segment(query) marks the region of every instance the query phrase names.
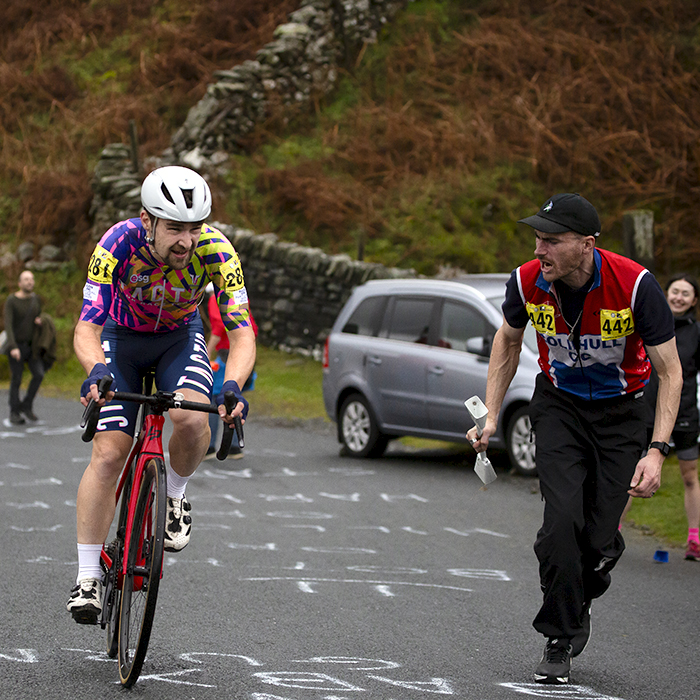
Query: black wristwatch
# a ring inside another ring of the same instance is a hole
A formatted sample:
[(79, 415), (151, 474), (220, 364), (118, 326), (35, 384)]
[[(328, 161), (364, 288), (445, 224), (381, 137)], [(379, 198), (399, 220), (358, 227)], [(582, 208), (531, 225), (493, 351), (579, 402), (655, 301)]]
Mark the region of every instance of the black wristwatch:
[(664, 457), (668, 456), (670, 452), (670, 446), (667, 442), (655, 441), (649, 444), (648, 449), (655, 448), (661, 452)]

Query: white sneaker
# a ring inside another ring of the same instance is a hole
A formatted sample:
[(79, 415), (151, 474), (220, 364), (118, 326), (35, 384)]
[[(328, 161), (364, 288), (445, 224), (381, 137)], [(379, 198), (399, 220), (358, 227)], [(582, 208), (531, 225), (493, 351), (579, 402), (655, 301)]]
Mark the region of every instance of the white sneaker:
[(73, 617), (76, 622), (80, 624), (97, 624), (102, 610), (102, 582), (94, 578), (83, 578), (71, 591), (71, 595), (66, 607)]
[(167, 502), (164, 547), (166, 551), (175, 552), (182, 550), (188, 544), (190, 539), (191, 525), (192, 520), (190, 515), (191, 505), (185, 496), (181, 499), (167, 497)]

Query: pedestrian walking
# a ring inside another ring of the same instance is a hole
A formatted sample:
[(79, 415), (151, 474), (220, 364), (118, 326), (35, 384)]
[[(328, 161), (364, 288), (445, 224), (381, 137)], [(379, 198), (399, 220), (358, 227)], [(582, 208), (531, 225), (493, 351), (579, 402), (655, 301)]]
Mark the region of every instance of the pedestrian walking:
[[(18, 281), (18, 290), (7, 298), (4, 307), (4, 319), (7, 338), (4, 350), (8, 356), (11, 376), (9, 398), (11, 425), (25, 425), (25, 418), (33, 422), (38, 420), (33, 408), (34, 401), (44, 377), (45, 367), (36, 343), (37, 330), (42, 324), (42, 307), (40, 297), (34, 292), (35, 280), (32, 271), (26, 270), (20, 274)], [(24, 398), (20, 400), (20, 391), (25, 363), (31, 374), (31, 379)]]
[[(674, 317), (676, 342), (683, 373), (683, 384), (679, 409), (672, 433), (672, 438), (684, 484), (684, 504), (688, 525), (685, 560), (700, 561), (700, 483), (698, 479), (698, 436), (700, 429), (700, 420), (697, 403), (697, 375), (700, 370), (700, 325), (696, 320), (696, 310), (700, 289), (697, 280), (688, 274), (682, 273), (672, 276), (665, 288), (667, 301)], [(656, 373), (652, 372), (646, 395), (648, 410), (648, 427), (652, 431), (658, 386)]]
[[(496, 429), (503, 398), (517, 368), (524, 330), (529, 319), (537, 333), (540, 369), (530, 407), (530, 418), (537, 438), (536, 465), (545, 504), (543, 522), (535, 542), (543, 600), (532, 626), (546, 638), (545, 651), (535, 671), (536, 682), (556, 684), (569, 682), (571, 659), (582, 652), (590, 636), (590, 602), (604, 593), (611, 583), (611, 571), (624, 551), (624, 540), (617, 526), (629, 496), (651, 498), (657, 489), (680, 397), (682, 377), (675, 341), (672, 315), (659, 283), (648, 270), (628, 259), (595, 246), (602, 226), (595, 207), (579, 194), (564, 193), (549, 198), (535, 215), (520, 220), (535, 230), (535, 259), (515, 269), (507, 282), (503, 324), (494, 337), (488, 372), (485, 404), (490, 412), (480, 438), (475, 427), (466, 434), (477, 453), (484, 451)], [(650, 377), (652, 363), (659, 376), (659, 388), (651, 444), (646, 443), (644, 391)]]

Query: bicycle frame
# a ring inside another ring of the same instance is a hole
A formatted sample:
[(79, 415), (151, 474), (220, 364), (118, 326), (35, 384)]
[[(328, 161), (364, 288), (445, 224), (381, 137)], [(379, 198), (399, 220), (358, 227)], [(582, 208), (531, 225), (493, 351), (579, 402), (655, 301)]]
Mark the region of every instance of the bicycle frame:
[[(162, 434), (164, 424), (164, 415), (151, 412), (148, 406), (144, 405), (145, 414), (142, 427), (133, 445), (117, 486), (115, 498), (118, 503), (125, 486), (130, 479), (133, 485), (140, 485), (147, 460), (156, 457), (163, 459)], [(127, 510), (126, 529), (124, 535), (124, 551), (128, 552), (133, 534), (133, 525), (137, 499), (139, 494), (139, 488), (131, 488)], [(127, 565), (126, 557), (123, 557), (116, 587), (121, 588)], [(103, 547), (101, 558), (108, 570), (112, 566), (112, 560)], [(142, 532), (136, 535), (141, 536)]]

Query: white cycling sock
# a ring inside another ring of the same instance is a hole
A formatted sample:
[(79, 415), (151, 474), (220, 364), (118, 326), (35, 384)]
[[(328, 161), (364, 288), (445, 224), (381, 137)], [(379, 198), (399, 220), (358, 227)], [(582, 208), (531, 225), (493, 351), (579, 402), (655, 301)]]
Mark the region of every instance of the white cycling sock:
[(177, 474), (170, 465), (168, 465), (167, 474), (167, 496), (173, 498), (182, 499), (185, 493), (186, 487), (191, 476), (184, 477)]
[(103, 578), (103, 572), (100, 563), (100, 554), (102, 550), (102, 545), (88, 544), (83, 544), (77, 543), (78, 555), (78, 571), (76, 583), (78, 583), (85, 578), (94, 578), (100, 580)]

